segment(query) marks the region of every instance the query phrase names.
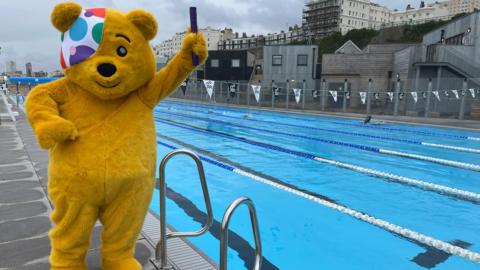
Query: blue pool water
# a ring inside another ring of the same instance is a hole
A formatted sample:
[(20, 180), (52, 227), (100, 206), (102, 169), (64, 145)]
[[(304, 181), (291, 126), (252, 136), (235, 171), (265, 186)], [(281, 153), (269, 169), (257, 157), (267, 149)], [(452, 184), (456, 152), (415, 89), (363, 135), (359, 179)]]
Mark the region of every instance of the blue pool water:
[[(399, 183), (315, 160), (311, 157), (324, 158), (475, 193), (480, 193), (480, 172), (426, 161), (383, 154), (372, 150), (380, 148), (476, 165), (480, 164), (480, 153), (475, 153), (435, 148), (418, 144), (423, 142), (455, 146), (476, 150), (480, 149), (480, 142), (466, 138), (480, 136), (479, 132), (401, 124), (389, 124), (365, 127), (358, 120), (250, 110), (237, 108), (165, 100), (155, 110), (159, 160), (174, 148), (185, 148), (195, 151), (204, 158), (204, 164), (216, 222), (220, 222), (228, 205), (239, 196), (247, 196), (253, 199), (257, 208), (263, 247), (264, 263), (262, 269), (422, 269), (480, 269), (480, 265), (461, 257), (444, 253), (433, 248), (323, 205), (315, 201), (236, 173), (235, 168), (340, 205), (445, 242), (452, 243), (480, 254), (480, 202), (460, 198)], [(170, 189), (167, 204), (167, 221), (179, 231), (200, 229), (206, 212), (194, 162), (181, 156), (172, 160), (167, 169), (167, 182)], [(230, 223), (229, 269), (252, 269), (254, 244), (247, 210), (241, 207)], [(218, 227), (214, 226), (206, 235), (190, 240), (218, 263), (219, 259)], [(158, 214), (158, 194), (156, 190), (150, 208)], [(252, 119), (243, 119), (247, 113)]]

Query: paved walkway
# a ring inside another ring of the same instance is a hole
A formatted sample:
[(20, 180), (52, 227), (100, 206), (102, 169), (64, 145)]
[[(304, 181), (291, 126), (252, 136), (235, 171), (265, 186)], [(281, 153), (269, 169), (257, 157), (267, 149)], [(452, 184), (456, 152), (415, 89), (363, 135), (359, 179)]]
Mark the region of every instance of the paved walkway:
[[(16, 123), (4, 118), (0, 127), (0, 269), (10, 269), (20, 270), (24, 269), (49, 270), (48, 256), (50, 252), (50, 243), (48, 237), (48, 232), (52, 225), (49, 218), (52, 208), (47, 196), (47, 176), (48, 152), (40, 149), (36, 142), (34, 135), (24, 115), (21, 113)], [(101, 225), (97, 225), (92, 235), (91, 246), (87, 256), (87, 263), (90, 269), (100, 269), (100, 258), (99, 253)], [(145, 265), (144, 269), (155, 269), (148, 260), (153, 256), (153, 249), (143, 236), (137, 242), (136, 255), (137, 259)], [(6, 112), (5, 104), (0, 102), (0, 112)]]

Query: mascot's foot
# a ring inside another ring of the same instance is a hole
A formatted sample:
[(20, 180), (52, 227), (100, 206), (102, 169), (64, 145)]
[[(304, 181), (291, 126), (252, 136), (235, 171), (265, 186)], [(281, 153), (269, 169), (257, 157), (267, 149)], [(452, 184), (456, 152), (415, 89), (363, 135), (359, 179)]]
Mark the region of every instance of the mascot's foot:
[(140, 263), (136, 260), (132, 258), (128, 259), (114, 261), (110, 261), (104, 260), (103, 263), (103, 270), (142, 270), (142, 267)]

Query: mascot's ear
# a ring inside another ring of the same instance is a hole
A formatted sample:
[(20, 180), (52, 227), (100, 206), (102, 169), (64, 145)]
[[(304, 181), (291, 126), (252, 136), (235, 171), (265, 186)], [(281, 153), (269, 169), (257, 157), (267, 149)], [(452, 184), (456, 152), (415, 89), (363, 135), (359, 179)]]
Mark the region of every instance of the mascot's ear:
[(150, 40), (154, 38), (157, 32), (158, 25), (153, 15), (143, 10), (136, 9), (131, 11), (127, 14), (127, 18), (139, 29), (144, 36), (146, 40)]
[(65, 3), (61, 3), (56, 5), (51, 15), (51, 21), (55, 28), (62, 32), (66, 32), (72, 25), (79, 16), (81, 14), (82, 8), (80, 5), (72, 2)]

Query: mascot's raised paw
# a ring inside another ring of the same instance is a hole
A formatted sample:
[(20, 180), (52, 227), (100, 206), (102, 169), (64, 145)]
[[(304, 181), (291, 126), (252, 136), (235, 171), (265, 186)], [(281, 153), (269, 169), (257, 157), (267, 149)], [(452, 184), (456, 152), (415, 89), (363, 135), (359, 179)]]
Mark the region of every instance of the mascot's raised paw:
[(206, 60), (208, 56), (208, 49), (205, 38), (204, 37), (202, 33), (193, 33), (189, 31), (188, 32), (183, 41), (182, 46), (182, 51), (187, 51), (185, 52), (193, 53), (198, 56), (200, 65), (201, 64), (203, 64)]
[(47, 122), (43, 123), (37, 127), (36, 132), (39, 144), (42, 148), (47, 149), (53, 147), (56, 143), (65, 141), (70, 140), (75, 140), (78, 136), (78, 132), (76, 128), (72, 122), (58, 117), (57, 119)]

